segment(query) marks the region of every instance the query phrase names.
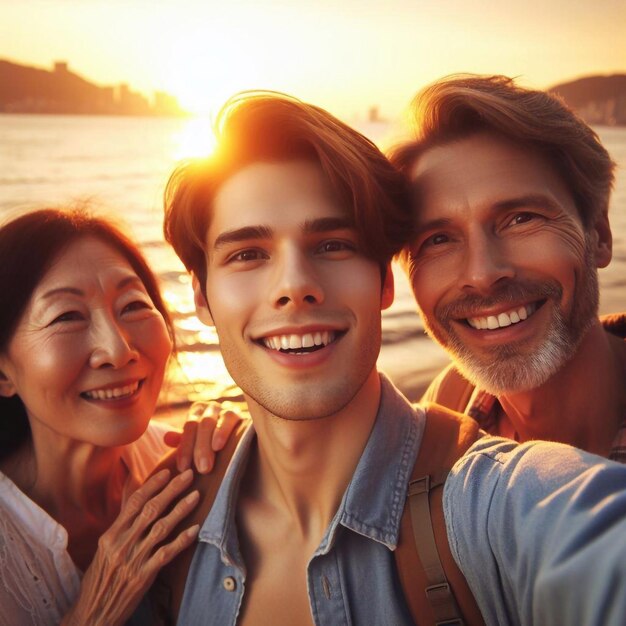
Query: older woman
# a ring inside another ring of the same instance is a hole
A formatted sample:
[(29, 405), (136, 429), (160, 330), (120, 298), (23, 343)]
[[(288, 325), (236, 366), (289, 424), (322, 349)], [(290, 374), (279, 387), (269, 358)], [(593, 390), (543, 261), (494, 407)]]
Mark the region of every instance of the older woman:
[(163, 428), (150, 424), (172, 345), (172, 326), (153, 275), (135, 245), (107, 221), (76, 211), (40, 210), (11, 221), (0, 229), (0, 554), (0, 624), (121, 624), (129, 617), (160, 568), (194, 540), (198, 526), (188, 528), (167, 544), (162, 542), (196, 504), (197, 492), (176, 501), (191, 481), (191, 469), (170, 480), (167, 472), (158, 473), (141, 485), (165, 451)]

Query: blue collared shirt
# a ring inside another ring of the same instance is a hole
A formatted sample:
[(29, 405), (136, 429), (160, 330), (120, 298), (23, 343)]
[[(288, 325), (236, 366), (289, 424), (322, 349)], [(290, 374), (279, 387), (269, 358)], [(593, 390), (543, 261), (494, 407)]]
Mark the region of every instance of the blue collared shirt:
[[(407, 402), (382, 375), (381, 402), (376, 420), (367, 444), (337, 511), (307, 566), (307, 585), (313, 619), (317, 625), (370, 624), (400, 626), (412, 624), (397, 575), (393, 552), (397, 544), (408, 483), (424, 429), (424, 413)], [(236, 624), (245, 591), (246, 569), (240, 550), (235, 519), (239, 485), (255, 435), (251, 426), (244, 435), (232, 460), (212, 508), (199, 533), (199, 542), (189, 572), (178, 623), (188, 626), (212, 624), (222, 626)], [(284, 593), (290, 593), (287, 583)]]
[[(500, 437), (483, 437), (455, 465), (444, 487), (443, 501), (446, 525), (452, 553), (476, 598), (487, 624), (548, 624), (623, 625), (626, 621), (626, 466), (558, 443), (532, 442), (520, 445)], [(394, 559), (407, 486), (422, 437), (425, 420), (423, 409), (412, 407), (383, 375), (381, 403), (370, 437), (337, 512), (307, 566), (307, 584), (312, 617), (316, 625), (401, 626), (412, 624), (400, 585)], [(245, 592), (246, 570), (239, 546), (235, 519), (238, 487), (255, 434), (251, 427), (241, 440), (211, 510), (199, 534), (199, 542), (190, 568), (179, 618), (181, 626), (236, 625)], [(285, 594), (291, 592), (286, 580)]]

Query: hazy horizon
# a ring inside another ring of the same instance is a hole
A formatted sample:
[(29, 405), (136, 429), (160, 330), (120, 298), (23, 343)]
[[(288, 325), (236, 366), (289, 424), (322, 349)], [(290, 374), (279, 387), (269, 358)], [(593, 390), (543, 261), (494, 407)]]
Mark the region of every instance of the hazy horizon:
[(329, 0), (300, 0), (297, 4), (283, 0), (231, 0), (225, 3), (212, 0), (24, 0), (18, 3), (0, 0), (0, 59), (50, 70), (55, 61), (67, 61), (71, 71), (100, 86), (125, 83), (145, 95), (162, 90), (178, 98), (182, 107), (195, 112), (213, 113), (228, 96), (245, 89), (271, 89), (286, 92), (324, 107), (345, 118), (363, 117), (370, 106), (378, 106), (382, 117), (399, 117), (418, 88), (444, 75), (461, 72), (500, 73), (517, 77), (522, 85), (543, 88), (588, 75), (626, 73), (626, 4), (621, 0), (598, 0), (592, 4), (567, 0), (514, 2), (510, 0), (441, 0), (437, 3), (417, 0), (346, 0), (340, 7)]

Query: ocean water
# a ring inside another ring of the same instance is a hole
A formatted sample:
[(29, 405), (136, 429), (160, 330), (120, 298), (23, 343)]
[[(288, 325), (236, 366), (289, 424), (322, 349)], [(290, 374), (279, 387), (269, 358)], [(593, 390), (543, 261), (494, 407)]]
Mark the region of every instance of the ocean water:
[[(162, 191), (169, 175), (179, 159), (204, 153), (210, 146), (210, 122), (204, 119), (130, 118), (121, 117), (0, 115), (0, 222), (35, 208), (87, 201), (93, 208), (122, 222), (139, 243), (160, 279), (177, 328), (178, 360), (173, 365), (161, 401), (162, 406), (175, 405), (193, 399), (210, 397), (225, 398), (238, 396), (239, 392), (230, 379), (221, 360), (215, 331), (201, 324), (194, 315), (189, 278), (175, 255), (162, 239)], [(383, 344), (379, 364), (409, 396), (415, 397), (429, 380), (448, 360), (444, 352), (426, 337), (405, 279), (398, 269), (396, 275), (396, 298), (393, 306), (383, 314)], [(614, 257), (610, 267), (601, 271), (601, 312), (626, 310), (626, 128), (597, 128), (601, 139), (619, 166), (610, 212), (614, 241)], [(383, 122), (354, 125), (384, 149), (402, 137), (397, 125)]]

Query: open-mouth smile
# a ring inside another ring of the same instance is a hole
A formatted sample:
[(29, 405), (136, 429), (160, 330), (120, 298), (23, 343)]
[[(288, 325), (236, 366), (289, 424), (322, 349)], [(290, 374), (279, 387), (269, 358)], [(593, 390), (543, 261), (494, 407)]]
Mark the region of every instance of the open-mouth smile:
[(299, 334), (294, 333), (264, 337), (256, 341), (268, 349), (277, 351), (287, 354), (308, 354), (322, 349), (334, 342), (346, 333), (345, 331), (327, 330)]
[(127, 399), (137, 394), (146, 379), (142, 379), (119, 387), (110, 387), (86, 391), (81, 393), (80, 396), (88, 400), (111, 401)]
[(466, 323), (471, 327), (478, 330), (495, 330), (513, 325), (521, 322), (532, 316), (545, 302), (544, 300), (512, 308), (510, 310), (494, 315), (465, 318)]

